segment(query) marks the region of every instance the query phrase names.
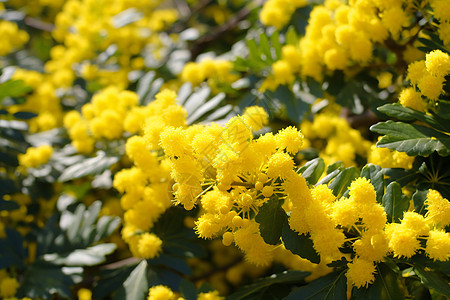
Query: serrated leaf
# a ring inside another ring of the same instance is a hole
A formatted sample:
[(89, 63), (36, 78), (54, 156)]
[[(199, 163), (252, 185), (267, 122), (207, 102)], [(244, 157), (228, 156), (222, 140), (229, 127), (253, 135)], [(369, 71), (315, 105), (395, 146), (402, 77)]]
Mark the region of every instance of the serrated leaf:
[(106, 243), (93, 246), (86, 249), (77, 249), (65, 255), (57, 253), (51, 253), (43, 255), (43, 260), (57, 265), (74, 266), (93, 266), (102, 263), (106, 260), (106, 255), (110, 254), (116, 249), (117, 245), (113, 243)]
[(307, 162), (305, 165), (297, 170), (297, 173), (301, 174), (305, 179), (308, 183), (314, 185), (318, 180), (321, 176), (323, 172), (325, 169), (325, 164), (322, 158), (317, 158)]
[(298, 284), (302, 282), (306, 277), (310, 275), (310, 272), (296, 271), (287, 271), (278, 274), (274, 274), (269, 277), (261, 279), (252, 284), (242, 287), (238, 291), (227, 297), (227, 300), (233, 300), (248, 299), (249, 296), (259, 291), (272, 285), (280, 283), (289, 284), (295, 283)]
[(309, 234), (305, 235), (305, 234), (300, 235), (296, 232), (291, 229), (287, 220), (286, 220), (283, 226), (282, 233), (282, 239), (286, 249), (290, 250), (294, 254), (298, 255), (303, 258), (307, 259), (313, 263), (320, 263), (320, 256), (313, 247), (313, 243), (311, 239)]
[(374, 186), (376, 193), (376, 198), (378, 203), (381, 203), (384, 192), (385, 184), (384, 179), (384, 175), (380, 166), (371, 164), (366, 165), (362, 168), (360, 177), (366, 177), (364, 178), (370, 179), (371, 184)]
[(332, 299), (343, 300), (347, 300), (347, 279), (344, 271), (335, 272), (328, 275), (315, 280), (309, 283), (308, 285), (294, 289), (284, 300), (295, 300), (299, 299), (306, 300), (314, 300), (312, 299), (321, 300)]
[(388, 221), (392, 223), (397, 222), (403, 217), (403, 213), (408, 210), (409, 206), (409, 198), (405, 195), (403, 195), (400, 184), (396, 182), (391, 182), (387, 187), (382, 199), (382, 204), (387, 214)]
[(390, 267), (383, 263), (378, 263), (374, 283), (370, 285), (366, 288), (362, 288), (358, 289), (354, 288), (352, 292), (353, 299), (358, 300), (392, 300), (405, 299), (405, 296), (401, 288), (401, 283), (397, 274)]
[(261, 235), (266, 243), (273, 245), (279, 244), (278, 243), (282, 234), (283, 224), (287, 218), (285, 211), (281, 207), (281, 201), (276, 196), (272, 196), (263, 206), (259, 208), (259, 211), (255, 218), (255, 222), (259, 223), (259, 227)]
[(446, 156), (450, 154), (450, 137), (431, 128), (419, 125), (397, 122), (389, 121), (376, 124), (370, 127), (370, 130), (378, 133), (384, 135), (381, 140), (377, 142), (377, 147), (384, 147), (401, 152), (405, 152), (411, 156), (418, 156), (416, 155), (426, 156), (436, 151), (442, 156)]
[(148, 265), (146, 260), (142, 260), (130, 274), (123, 284), (125, 291), (126, 299), (141, 300), (145, 299), (146, 295), (147, 295), (149, 286), (147, 276), (147, 269)]
[(334, 195), (338, 198), (340, 198), (345, 192), (350, 185), (353, 180), (359, 177), (359, 173), (357, 169), (354, 167), (351, 167), (347, 168), (334, 178), (333, 180), (328, 186), (333, 192)]
[(427, 270), (422, 266), (417, 263), (414, 267), (414, 272), (418, 275), (422, 283), (426, 286), (434, 291), (439, 293), (446, 297), (450, 297), (450, 286), (447, 278), (436, 272)]
[(103, 151), (99, 151), (96, 157), (86, 159), (80, 162), (70, 166), (64, 170), (58, 179), (59, 181), (63, 182), (83, 177), (89, 175), (96, 175), (101, 173), (117, 162), (121, 158), (118, 156), (107, 156)]

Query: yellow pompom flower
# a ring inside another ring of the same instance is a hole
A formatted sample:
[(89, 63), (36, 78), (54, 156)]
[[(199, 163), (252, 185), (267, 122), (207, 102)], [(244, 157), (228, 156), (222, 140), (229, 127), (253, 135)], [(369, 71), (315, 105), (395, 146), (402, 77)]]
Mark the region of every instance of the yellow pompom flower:
[(418, 84), (426, 72), (426, 65), (424, 60), (420, 60), (412, 63), (408, 65), (408, 72), (407, 79), (414, 85)]
[(442, 22), (446, 21), (450, 21), (450, 3), (446, 0), (431, 0), (430, 2), (431, 6), (433, 9), (433, 13), (434, 17), (438, 19)]
[(450, 233), (446, 232), (442, 230), (433, 230), (429, 232), (429, 236), (427, 239), (426, 249), (425, 250), (428, 256), (433, 260), (446, 261), (450, 259)]
[(243, 113), (242, 118), (247, 125), (253, 130), (251, 131), (257, 131), (261, 129), (266, 125), (268, 124), (268, 115), (264, 108), (259, 106), (250, 106), (245, 109)]
[(391, 223), (386, 226), (386, 233), (388, 237), (389, 241), (389, 247), (391, 251), (393, 251), (395, 257), (404, 257), (408, 258), (413, 256), (416, 252), (420, 246), (420, 242), (416, 237), (415, 233), (407, 228), (399, 224), (395, 223)]
[(358, 256), (369, 261), (380, 261), (387, 253), (389, 251), (388, 242), (384, 233), (381, 231), (374, 234), (371, 234), (367, 232), (363, 233), (362, 237), (354, 242), (353, 247), (355, 251)]
[(16, 278), (8, 277), (4, 278), (3, 278), (0, 283), (0, 296), (6, 298), (10, 297), (14, 297), (16, 293), (19, 286), (19, 284)]
[(389, 31), (395, 37), (397, 37), (403, 26), (407, 26), (409, 23), (409, 17), (401, 6), (393, 6), (386, 9), (385, 9), (381, 15), (381, 19), (382, 23)]
[(445, 53), (440, 50), (435, 50), (428, 53), (426, 55), (426, 61), (425, 59), (426, 67), (427, 71), (432, 75), (441, 78), (439, 77), (444, 77), (450, 73), (450, 56), (446, 53)]
[(421, 95), (414, 87), (410, 87), (402, 90), (399, 96), (399, 101), (401, 105), (423, 112), (426, 110), (427, 106), (427, 102), (423, 100)]
[(89, 289), (83, 288), (82, 288), (77, 292), (78, 300), (91, 300), (92, 298), (92, 293)]
[(20, 165), (29, 168), (36, 168), (42, 165), (47, 163), (50, 159), (53, 153), (53, 148), (49, 145), (41, 145), (43, 146), (36, 147), (32, 147), (28, 148), (25, 154), (19, 154), (18, 158), (19, 162)]
[(427, 74), (422, 77), (417, 85), (421, 92), (424, 96), (431, 100), (437, 100), (443, 91), (443, 84), (445, 79), (443, 78), (434, 76), (430, 74)]
[(379, 88), (383, 88), (381, 89), (388, 88), (391, 84), (392, 86), (392, 77), (393, 77), (392, 73), (388, 72), (384, 72), (377, 76), (378, 82), (378, 84)]
[(361, 258), (355, 258), (348, 266), (348, 270), (346, 274), (348, 279), (352, 284), (358, 288), (362, 287), (366, 287), (370, 284), (376, 279), (374, 275), (376, 270), (373, 261), (366, 260)]
[(450, 203), (447, 199), (443, 198), (439, 192), (435, 190), (430, 189), (427, 195), (427, 198), (425, 202), (428, 211), (426, 215), (426, 220), (432, 224), (444, 226), (450, 224)]
[(156, 285), (158, 286), (154, 286), (149, 289), (149, 294), (147, 298), (147, 300), (174, 300), (176, 299), (175, 295), (171, 289), (165, 286), (161, 285)]
[(199, 294), (197, 299), (200, 300), (221, 300), (226, 298), (220, 296), (218, 291), (210, 291), (212, 292), (202, 293)]
[(272, 71), (275, 78), (278, 83), (283, 85), (284, 84), (289, 84), (293, 82), (295, 78), (293, 74), (293, 70), (290, 66), (289, 62), (283, 60), (279, 60), (272, 65)]
[(423, 216), (417, 213), (412, 211), (407, 211), (409, 212), (405, 212), (401, 221), (401, 224), (407, 228), (412, 231), (418, 236), (425, 236), (429, 234), (430, 229), (426, 220)]
[(151, 259), (159, 255), (159, 254), (162, 250), (162, 241), (159, 237), (152, 233), (145, 233), (141, 235), (140, 234), (137, 246), (138, 247), (138, 251), (141, 257), (145, 259)]
[(274, 154), (269, 158), (268, 165), (267, 175), (272, 178), (280, 177), (285, 178), (287, 178), (293, 171), (294, 166), (294, 162), (289, 154), (283, 152), (279, 152)]
[(354, 224), (355, 224), (358, 219), (359, 213), (358, 208), (354, 202), (354, 200), (350, 198), (344, 198), (344, 197), (333, 203), (332, 211), (331, 215), (330, 215), (337, 225), (338, 224), (344, 227), (350, 228)]
[(361, 177), (356, 179), (355, 179), (351, 184), (349, 188), (349, 193), (351, 198), (358, 204), (371, 204), (376, 202), (376, 194), (375, 190), (373, 186), (370, 182), (370, 179), (366, 179), (366, 178)]
[(303, 136), (300, 131), (296, 128), (292, 126), (289, 126), (279, 131), (275, 136), (278, 148), (279, 149), (286, 149), (287, 153), (294, 154), (298, 152), (302, 144), (303, 138)]

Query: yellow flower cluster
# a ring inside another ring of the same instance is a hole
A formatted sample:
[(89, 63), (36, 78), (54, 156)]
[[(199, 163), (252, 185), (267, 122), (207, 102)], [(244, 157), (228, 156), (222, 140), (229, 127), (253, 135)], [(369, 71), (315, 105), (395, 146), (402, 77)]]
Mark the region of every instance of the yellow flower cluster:
[(376, 164), (383, 168), (398, 168), (411, 169), (415, 158), (414, 156), (409, 156), (404, 152), (400, 152), (386, 148), (375, 147), (377, 146), (372, 144), (370, 151), (368, 155), (368, 163)]
[(103, 139), (112, 140), (121, 138), (125, 131), (132, 133), (138, 132), (145, 118), (147, 109), (138, 107), (138, 97), (136, 93), (125, 90), (121, 90), (111, 86), (101, 91), (93, 96), (90, 102), (84, 105), (81, 110), (81, 114), (74, 110), (69, 112), (64, 118), (64, 125), (68, 131), (73, 146), (81, 153), (91, 153), (94, 148), (95, 141)]
[(42, 165), (47, 163), (50, 159), (53, 153), (53, 148), (49, 145), (41, 145), (43, 146), (36, 147), (32, 147), (28, 148), (25, 154), (19, 154), (18, 158), (19, 162), (20, 165), (25, 167), (28, 168), (36, 168)]
[(6, 56), (12, 52), (17, 50), (23, 46), (29, 40), (29, 36), (26, 31), (19, 29), (16, 23), (11, 22), (6, 20), (0, 20), (0, 36), (2, 37), (2, 41), (0, 44), (0, 56)]
[(239, 78), (237, 75), (232, 73), (233, 67), (232, 62), (227, 60), (221, 59), (205, 59), (197, 63), (193, 62), (188, 62), (184, 67), (180, 75), (181, 80), (184, 82), (191, 82), (195, 87), (207, 79), (209, 85), (213, 88), (217, 87), (224, 84), (230, 84), (235, 81)]
[[(147, 298), (147, 300), (184, 300), (184, 298), (179, 296), (175, 293), (168, 287), (163, 285), (156, 285), (158, 286), (154, 286), (149, 289), (149, 294)], [(220, 296), (219, 295), (218, 291), (211, 291), (213, 292), (199, 293), (196, 299), (201, 300), (221, 300), (225, 298)]]
[(443, 87), (445, 83), (445, 76), (450, 73), (450, 56), (446, 53), (440, 50), (435, 50), (426, 54), (426, 59), (417, 61), (412, 63), (408, 66), (408, 71), (407, 78), (410, 82), (412, 86), (402, 90), (399, 96), (399, 102), (404, 106), (412, 108), (416, 110), (424, 112), (429, 105), (428, 100), (431, 100), (433, 104), (443, 92)]
[(20, 69), (17, 69), (13, 75), (13, 80), (23, 80), (27, 86), (33, 88), (33, 92), (26, 96), (26, 102), (20, 105), (16, 105), (9, 108), (10, 113), (13, 113), (17, 111), (27, 111), (36, 113), (39, 115), (29, 121), (30, 131), (35, 132), (49, 130), (61, 125), (63, 116), (60, 100), (57, 96), (56, 90), (64, 85), (66, 81), (63, 76), (58, 78), (50, 74), (42, 74), (36, 71)]
[(9, 277), (9, 276), (5, 269), (0, 269), (0, 297), (5, 298), (15, 297), (17, 290), (19, 286), (17, 279), (13, 277)]
[(450, 3), (445, 0), (430, 0), (430, 4), (433, 11), (433, 15), (438, 21), (439, 19), (438, 31), (440, 39), (444, 42), (445, 46), (450, 44)]
[(278, 29), (282, 29), (290, 20), (292, 15), (295, 11), (298, 8), (306, 6), (309, 3), (305, 0), (269, 0), (264, 3), (263, 7), (260, 13), (260, 18), (262, 23), (266, 26), (274, 26)]
[[(103, 86), (114, 85), (124, 88), (128, 85), (127, 74), (132, 70), (142, 69), (145, 65), (144, 58), (140, 56), (141, 52), (147, 45), (151, 46), (155, 56), (158, 56), (157, 52), (161, 50), (163, 46), (157, 34), (178, 19), (175, 9), (157, 9), (161, 1), (157, 0), (152, 2), (116, 0), (112, 1), (70, 0), (65, 3), (61, 12), (56, 16), (55, 29), (52, 33), (54, 38), (64, 44), (53, 47), (51, 53), (51, 60), (46, 63), (45, 68), (46, 72), (74, 78), (74, 67), (79, 70), (81, 76), (88, 80), (96, 79)], [(106, 50), (113, 45), (117, 48), (108, 60), (101, 65), (117, 64), (121, 67), (117, 70), (98, 68), (98, 64), (91, 64), (91, 60), (95, 59), (97, 54)], [(121, 23), (127, 13), (136, 21), (129, 23)]]
[(113, 184), (118, 191), (124, 194), (120, 201), (121, 206), (124, 211), (124, 226), (122, 232), (122, 237), (129, 246), (134, 257), (152, 258), (158, 255), (162, 248), (162, 240), (150, 231), (158, 218), (171, 204), (171, 198), (169, 194), (170, 170), (170, 162), (167, 157), (161, 156), (160, 135), (164, 129), (173, 126), (184, 126), (186, 113), (182, 107), (176, 104), (176, 94), (169, 90), (165, 90), (156, 95), (156, 100), (144, 107), (134, 107), (129, 113), (125, 120), (131, 115), (134, 121), (127, 125), (135, 129), (130, 132), (143, 133), (145, 128), (145, 136), (135, 135), (128, 139), (126, 145), (126, 154), (134, 164), (132, 168), (120, 170), (115, 176)]
[(351, 128), (347, 121), (330, 112), (324, 112), (315, 115), (313, 122), (307, 120), (303, 121), (300, 128), (305, 137), (305, 142), (302, 148), (313, 147), (320, 150), (320, 157), (323, 158), (327, 165), (338, 161), (342, 161), (346, 167), (357, 165), (355, 160), (357, 156), (366, 157), (372, 144), (370, 141), (364, 139), (360, 131)]

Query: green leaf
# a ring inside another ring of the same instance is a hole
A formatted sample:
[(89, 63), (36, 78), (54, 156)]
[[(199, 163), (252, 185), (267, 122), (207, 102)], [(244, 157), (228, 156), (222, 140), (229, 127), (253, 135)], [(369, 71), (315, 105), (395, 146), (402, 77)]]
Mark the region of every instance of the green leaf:
[[(124, 292), (123, 282), (127, 279), (134, 268), (136, 267), (137, 263), (132, 263), (121, 267), (111, 269), (107, 268), (100, 270), (99, 275), (99, 279), (95, 282), (92, 290), (94, 299), (106, 299), (108, 295), (115, 293), (120, 289)], [(125, 260), (133, 260), (137, 258), (128, 258)]]
[(305, 165), (297, 170), (297, 173), (301, 174), (306, 180), (308, 183), (314, 185), (318, 180), (321, 176), (325, 169), (325, 164), (322, 158), (317, 158), (307, 162)]
[(33, 299), (41, 298), (42, 299), (49, 299), (55, 297), (51, 295), (57, 294), (66, 298), (71, 298), (71, 288), (74, 283), (70, 276), (64, 273), (60, 267), (56, 267), (50, 264), (39, 261), (37, 261), (27, 268), (24, 274), (18, 293), (19, 297), (29, 297)]
[(283, 243), (287, 249), (291, 251), (294, 254), (298, 255), (303, 258), (307, 259), (313, 263), (320, 263), (320, 256), (313, 247), (313, 243), (311, 239), (309, 234), (305, 235), (305, 234), (300, 235), (296, 232), (291, 229), (287, 220), (283, 224), (282, 237)]
[(410, 182), (418, 178), (419, 173), (415, 169), (407, 170), (399, 168), (386, 168), (384, 169), (383, 170), (383, 174), (387, 176), (386, 181), (387, 184), (395, 180), (398, 183), (402, 186), (404, 186)]
[(437, 102), (437, 115), (442, 118), (445, 119), (449, 120), (450, 118), (450, 101), (440, 100), (438, 101)]
[(449, 129), (447, 124), (441, 123), (432, 116), (434, 115), (427, 114), (423, 112), (417, 111), (408, 107), (404, 107), (404, 106), (398, 103), (394, 103), (392, 104), (386, 104), (380, 107), (378, 107), (378, 111), (382, 112), (388, 116), (395, 118), (401, 121), (411, 121), (418, 120), (426, 123), (435, 128), (439, 130), (444, 131)]
[(63, 182), (83, 177), (89, 175), (96, 175), (101, 173), (110, 167), (117, 162), (121, 158), (118, 156), (107, 156), (104, 151), (99, 151), (97, 157), (89, 158), (84, 160), (79, 163), (72, 165), (65, 169), (58, 179), (59, 181)]
[(370, 127), (370, 130), (378, 133), (384, 135), (381, 140), (377, 142), (377, 147), (384, 147), (401, 152), (405, 152), (411, 156), (415, 156), (419, 155), (423, 156), (427, 156), (436, 151), (442, 156), (446, 156), (450, 154), (450, 136), (447, 135), (428, 127), (400, 122), (394, 122), (390, 120), (389, 121), (376, 124)]
[(350, 185), (353, 180), (359, 177), (359, 173), (357, 169), (354, 167), (351, 167), (347, 168), (334, 178), (333, 180), (328, 186), (333, 192), (334, 195), (338, 198), (340, 198), (345, 192)]
[(259, 223), (260, 232), (265, 242), (269, 244), (274, 245), (278, 244), (282, 233), (283, 224), (287, 218), (285, 211), (281, 207), (281, 201), (276, 196), (272, 196), (262, 207), (260, 207), (259, 211), (254, 220)]
[(301, 100), (300, 93), (298, 98), (286, 85), (280, 85), (273, 94), (273, 101), (277, 101), (286, 107), (287, 118), (297, 124), (298, 124), (302, 121), (305, 114), (309, 108), (309, 104)]
[(409, 198), (405, 195), (403, 195), (400, 184), (396, 182), (391, 182), (387, 187), (382, 199), (382, 204), (387, 214), (388, 221), (392, 223), (397, 222), (402, 218), (403, 212), (408, 210), (409, 206)]
[(329, 184), (337, 175), (341, 173), (341, 170), (337, 169), (336, 169), (321, 179), (315, 186), (317, 186), (323, 184)]
[(450, 297), (450, 287), (449, 283), (448, 278), (446, 278), (442, 275), (438, 273), (433, 271), (429, 271), (423, 266), (419, 264), (414, 264), (414, 271), (419, 277), (422, 283), (426, 286), (434, 291), (439, 293), (447, 297)]
[(37, 116), (37, 114), (32, 112), (19, 111), (19, 112), (14, 113), (13, 116), (18, 119), (28, 120), (33, 118)]
[(299, 299), (306, 300), (310, 300), (314, 299), (319, 300), (333, 299), (340, 300), (347, 300), (347, 280), (345, 274), (342, 270), (338, 272), (335, 272), (328, 275), (315, 280), (305, 286), (294, 289), (284, 300), (295, 300)]
[(93, 266), (102, 263), (106, 261), (106, 255), (111, 254), (117, 248), (116, 244), (112, 243), (106, 243), (93, 246), (86, 249), (77, 249), (65, 255), (64, 254), (54, 253), (46, 254), (43, 256), (43, 260), (57, 265), (74, 266)]
[(428, 191), (428, 189), (424, 190), (417, 189), (412, 196), (412, 198), (414, 205), (414, 211), (420, 214), (425, 215), (427, 211), (425, 205), (425, 201), (427, 197)]
[(287, 271), (278, 274), (274, 274), (269, 277), (260, 279), (254, 283), (243, 287), (238, 290), (238, 291), (227, 297), (227, 300), (233, 300), (248, 299), (249, 296), (259, 291), (272, 285), (281, 283), (288, 284), (298, 284), (304, 281), (306, 277), (310, 275), (310, 272), (296, 271)]
[(195, 286), (191, 281), (184, 279), (182, 279), (179, 287), (180, 291), (184, 299), (189, 300), (197, 300), (197, 290)]
[(32, 91), (32, 88), (27, 86), (23, 80), (10, 80), (0, 84), (0, 100), (1, 100), (6, 97), (18, 97)]
[(141, 300), (145, 299), (147, 295), (149, 286), (147, 275), (147, 269), (148, 265), (146, 260), (142, 260), (131, 273), (129, 277), (125, 281), (123, 284), (125, 291), (126, 299)]
[(402, 291), (401, 283), (398, 274), (393, 271), (390, 267), (383, 263), (379, 263), (377, 266), (377, 270), (375, 275), (375, 279), (374, 283), (370, 285), (366, 288), (359, 288), (361, 289), (353, 288), (352, 294), (355, 300), (394, 300), (405, 299), (405, 295)]
[(374, 186), (376, 193), (376, 198), (378, 203), (381, 203), (384, 192), (385, 184), (384, 179), (384, 175), (380, 166), (371, 164), (366, 165), (362, 168), (360, 177), (366, 177), (364, 178), (370, 179), (371, 184)]
[(8, 200), (0, 199), (0, 211), (7, 210), (5, 211), (10, 211), (15, 210), (20, 208), (20, 205), (14, 201)]

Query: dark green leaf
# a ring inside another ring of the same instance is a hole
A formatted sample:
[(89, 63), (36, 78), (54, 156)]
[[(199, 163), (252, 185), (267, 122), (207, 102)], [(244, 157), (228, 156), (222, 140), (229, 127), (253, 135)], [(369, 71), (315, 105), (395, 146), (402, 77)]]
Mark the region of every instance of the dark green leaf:
[(197, 300), (197, 290), (195, 286), (191, 281), (184, 279), (182, 279), (180, 285), (179, 290), (180, 288), (180, 292), (184, 298), (184, 299), (189, 300)]
[(276, 196), (272, 196), (262, 207), (260, 207), (259, 211), (254, 220), (259, 223), (260, 232), (265, 242), (269, 244), (274, 245), (278, 244), (282, 233), (283, 224), (287, 217), (285, 211), (281, 207), (281, 201)]
[(396, 182), (391, 182), (387, 187), (384, 195), (382, 199), (382, 204), (387, 214), (388, 221), (392, 223), (397, 222), (403, 217), (403, 213), (408, 210), (409, 206), (409, 198), (405, 195), (403, 195), (400, 184)]
[(370, 179), (371, 184), (374, 186), (376, 192), (377, 200), (378, 203), (381, 203), (384, 192), (385, 185), (383, 172), (380, 166), (371, 164), (367, 164), (369, 165), (364, 166), (362, 170), (361, 169), (361, 174), (360, 176), (365, 178)]
[(428, 190), (418, 190), (420, 189), (416, 190), (412, 196), (412, 198), (414, 205), (414, 210), (418, 213), (424, 215), (426, 214), (425, 202), (428, 192)]
[(309, 234), (307, 235), (304, 234), (300, 235), (296, 232), (291, 229), (287, 220), (286, 220), (283, 227), (282, 234), (282, 239), (286, 249), (290, 250), (292, 253), (298, 255), (303, 258), (307, 259), (313, 263), (320, 263), (320, 257), (313, 247), (313, 243), (311, 239)]
[(388, 266), (383, 263), (377, 264), (377, 269), (375, 277), (375, 282), (366, 288), (362, 288), (358, 289), (354, 288), (352, 292), (355, 300), (395, 300), (406, 299), (401, 287), (401, 282), (398, 275)]
[(340, 300), (347, 300), (347, 280), (344, 271), (335, 272), (328, 275), (315, 280), (309, 283), (308, 285), (294, 289), (284, 300), (295, 300), (299, 299), (306, 300), (314, 299), (319, 300), (333, 299)]
[(32, 112), (19, 111), (19, 112), (14, 113), (13, 116), (18, 119), (28, 120), (33, 118), (37, 116), (37, 114)]
[(20, 208), (20, 205), (14, 201), (10, 200), (8, 200), (0, 199), (0, 211), (7, 210), (5, 211), (10, 211), (15, 210)]
[(298, 284), (304, 281), (305, 278), (311, 274), (309, 272), (297, 271), (286, 271), (279, 274), (274, 274), (269, 277), (261, 279), (252, 284), (245, 286), (241, 288), (235, 293), (227, 297), (227, 300), (233, 300), (248, 299), (248, 295), (249, 296), (259, 291), (272, 285), (281, 283), (288, 284), (294, 284), (292, 283)]
[(63, 182), (83, 177), (89, 175), (96, 175), (101, 173), (117, 162), (121, 158), (118, 156), (107, 156), (103, 151), (99, 151), (98, 155), (95, 157), (86, 159), (83, 161), (74, 165), (72, 165), (65, 169), (59, 178), (59, 181)]
[(450, 297), (450, 287), (448, 279), (445, 276), (433, 271), (429, 271), (424, 267), (419, 264), (414, 265), (414, 270), (421, 280), (423, 284), (434, 291), (439, 293), (447, 297)]
[(161, 254), (161, 255), (149, 261), (149, 264), (154, 265), (161, 265), (165, 267), (166, 268), (172, 269), (182, 274), (188, 275), (192, 275), (192, 271), (191, 269), (186, 262), (187, 261), (183, 258), (174, 256), (174, 255)]
[(297, 124), (301, 122), (305, 114), (309, 108), (309, 104), (299, 99), (288, 87), (284, 85), (280, 85), (273, 94), (273, 97), (283, 105), (285, 106), (288, 119), (292, 121)]
[[(120, 288), (124, 293), (124, 289), (122, 285), (124, 281), (128, 278), (130, 274), (137, 264), (131, 264), (123, 267), (111, 269), (104, 269), (100, 271), (99, 277), (100, 279), (96, 281), (92, 290), (94, 299), (105, 299), (109, 295), (113, 293)], [(123, 299), (125, 296), (123, 293)]]
[(321, 176), (323, 172), (325, 169), (325, 164), (322, 158), (317, 158), (307, 162), (305, 165), (297, 170), (297, 173), (301, 174), (306, 180), (308, 183), (314, 185), (318, 180)]
[(385, 136), (377, 143), (377, 147), (384, 147), (401, 152), (405, 152), (411, 156), (418, 156), (416, 155), (426, 156), (436, 151), (442, 156), (446, 156), (450, 154), (450, 136), (439, 132), (431, 128), (419, 125), (389, 121), (376, 124), (369, 129)]
[(125, 291), (126, 299), (141, 300), (145, 299), (148, 292), (149, 285), (147, 277), (147, 269), (148, 265), (146, 260), (142, 260), (131, 273), (129, 277), (127, 278), (123, 284)]
[(393, 117), (401, 121), (410, 121), (419, 120), (428, 124), (434, 128), (441, 130), (448, 130), (448, 125), (442, 122), (442, 124), (431, 115), (423, 112), (417, 111), (408, 107), (404, 107), (404, 106), (398, 103), (391, 104), (386, 104), (378, 108), (378, 112), (379, 111), (391, 117)]
[(71, 298), (71, 288), (74, 283), (70, 276), (65, 274), (60, 267), (56, 267), (50, 264), (38, 261), (27, 268), (20, 286), (18, 293), (20, 298), (26, 296), (35, 299), (39, 298), (46, 299), (51, 299), (53, 294), (58, 294), (63, 297), (67, 298)]
[(359, 177), (359, 173), (357, 169), (354, 167), (349, 167), (351, 168), (347, 168), (334, 178), (332, 182), (330, 183), (328, 187), (332, 190), (333, 190), (333, 194), (338, 198), (340, 198), (345, 192), (350, 185), (353, 180)]
[(445, 119), (449, 120), (450, 118), (450, 101), (440, 100), (438, 101), (437, 102), (437, 115), (442, 118)]
[(395, 180), (398, 183), (402, 186), (404, 186), (410, 182), (418, 178), (418, 174), (417, 170), (411, 169), (413, 170), (407, 170), (399, 168), (385, 168), (387, 169), (383, 169), (383, 173), (387, 176), (386, 181), (387, 184)]

